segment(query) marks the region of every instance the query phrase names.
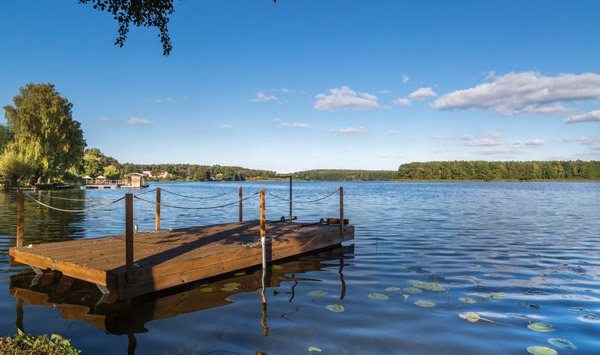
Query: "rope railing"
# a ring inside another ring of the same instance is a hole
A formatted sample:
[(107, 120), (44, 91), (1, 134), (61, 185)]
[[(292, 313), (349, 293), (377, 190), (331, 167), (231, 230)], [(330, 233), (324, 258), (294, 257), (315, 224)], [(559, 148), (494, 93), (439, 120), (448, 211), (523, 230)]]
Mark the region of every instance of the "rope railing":
[(153, 192), (157, 190), (157, 188), (156, 188), (140, 193), (136, 194), (133, 196), (138, 196), (143, 195), (148, 193)]
[(325, 199), (335, 194), (340, 191), (340, 188), (339, 188), (327, 195), (317, 199), (313, 200), (304, 201), (302, 200), (292, 200), (281, 197), (274, 194), (268, 191), (265, 191), (267, 194), (275, 198), (279, 199), (283, 201), (295, 203), (312, 203), (320, 201)]
[(98, 210), (107, 207), (120, 201), (126, 198), (124, 197), (126, 196), (111, 201), (105, 204), (98, 206), (86, 209), (81, 209), (75, 210), (56, 208), (58, 207), (51, 206), (38, 200), (33, 197), (28, 193), (24, 191), (23, 190), (24, 195), (25, 195), (30, 199), (39, 204), (47, 208), (58, 211), (62, 212), (71, 213), (79, 213)]
[(108, 198), (94, 199), (82, 199), (70, 198), (54, 196), (50, 195), (38, 194), (38, 196), (47, 198), (52, 199), (81, 202), (99, 202), (111, 200), (115, 200), (113, 199)]
[(237, 188), (234, 190), (217, 195), (211, 196), (196, 196), (184, 195), (169, 191), (163, 188), (162, 191), (170, 194), (184, 198), (193, 199), (209, 199), (221, 197), (229, 194), (238, 190)]
[(220, 208), (236, 204), (239, 204), (240, 201), (244, 201), (249, 199), (259, 194), (258, 191), (251, 195), (236, 201), (220, 205), (215, 206), (203, 207), (194, 207), (178, 206), (167, 204), (160, 203), (144, 199), (138, 196), (134, 196), (134, 198), (145, 202), (151, 204), (163, 207), (167, 207), (171, 208), (191, 210), (203, 210)]

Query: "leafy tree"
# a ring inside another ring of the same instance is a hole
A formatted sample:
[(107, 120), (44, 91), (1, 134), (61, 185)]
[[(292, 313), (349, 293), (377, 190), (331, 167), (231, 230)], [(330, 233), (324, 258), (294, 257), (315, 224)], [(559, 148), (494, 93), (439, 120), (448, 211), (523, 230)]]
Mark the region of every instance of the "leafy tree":
[(0, 154), (4, 151), (9, 144), (13, 142), (14, 138), (14, 136), (10, 130), (5, 126), (1, 124), (0, 125)]
[(52, 84), (36, 84), (30, 83), (19, 89), (19, 94), (13, 98), (14, 107), (10, 105), (4, 106), (5, 114), (9, 129), (14, 133), (14, 141), (13, 145), (16, 151), (33, 156), (39, 167), (35, 177), (54, 177), (63, 173), (73, 166), (81, 164), (84, 151), (86, 145), (80, 123), (72, 118), (72, 104), (58, 93)]
[(103, 175), (108, 179), (116, 179), (120, 176), (120, 172), (118, 168), (113, 165), (111, 165), (104, 167)]
[(36, 171), (36, 165), (33, 158), (23, 153), (18, 153), (8, 150), (0, 156), (0, 175), (4, 176), (5, 178), (11, 186), (16, 186), (19, 182), (28, 180)]

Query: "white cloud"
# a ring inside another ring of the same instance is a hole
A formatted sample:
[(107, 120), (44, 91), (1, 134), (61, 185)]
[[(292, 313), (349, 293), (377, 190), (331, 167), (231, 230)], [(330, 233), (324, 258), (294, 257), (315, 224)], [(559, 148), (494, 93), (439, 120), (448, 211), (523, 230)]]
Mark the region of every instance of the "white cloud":
[(263, 102), (272, 101), (276, 101), (279, 99), (275, 96), (268, 96), (263, 93), (265, 92), (260, 91), (255, 95), (257, 96), (249, 101), (254, 102)]
[(495, 78), (495, 72), (496, 71), (492, 70), (488, 72), (485, 77), (485, 80), (489, 80)]
[(133, 117), (126, 122), (130, 125), (147, 125), (152, 123), (148, 120), (143, 118)]
[(392, 135), (398, 134), (398, 131), (394, 130), (390, 130), (386, 133)]
[(408, 97), (413, 100), (426, 99), (424, 98), (435, 97), (436, 93), (429, 87), (425, 87), (417, 90), (410, 94), (409, 95)]
[(516, 149), (520, 149), (524, 147), (525, 145), (524, 143), (519, 140), (516, 141), (511, 144), (511, 148)]
[(486, 137), (491, 138), (498, 138), (502, 136), (502, 134), (497, 132), (489, 132), (485, 134)]
[(479, 139), (475, 139), (473, 136), (469, 135), (465, 135), (459, 138), (465, 142), (461, 144), (467, 146), (489, 146), (502, 145), (503, 143), (502, 141), (498, 140), (498, 136), (490, 138), (491, 137), (487, 137)]
[(402, 83), (406, 84), (409, 80), (409, 77), (405, 74), (403, 74)]
[(592, 73), (577, 74), (561, 74), (555, 77), (548, 77), (536, 72), (522, 72), (520, 73), (511, 73), (501, 76), (495, 76), (492, 82), (481, 84), (469, 89), (459, 90), (443, 95), (432, 104), (433, 108), (444, 110), (459, 110), (473, 108), (490, 109), (503, 114), (514, 115), (524, 113), (538, 113), (552, 115), (563, 114), (569, 110), (560, 104), (569, 101), (596, 98), (600, 98), (600, 75)]
[(411, 100), (410, 100), (406, 98), (400, 98), (393, 100), (393, 103), (399, 105), (406, 106), (410, 106), (412, 104)]
[(589, 121), (600, 121), (600, 110), (595, 110), (590, 112), (582, 114), (573, 115), (568, 117), (564, 120), (567, 123), (573, 123)]
[(536, 139), (529, 140), (526, 142), (525, 143), (526, 146), (540, 146), (544, 144), (545, 142), (543, 140), (539, 139), (536, 138)]
[(184, 101), (185, 100), (188, 100), (189, 98), (189, 96), (183, 96)]
[(439, 140), (445, 140), (452, 139), (456, 138), (456, 136), (431, 136), (432, 139)]
[(101, 116), (100, 121), (105, 122), (113, 122), (113, 119), (109, 117), (102, 117)]
[(290, 123), (282, 122), (275, 127), (278, 128), (311, 128), (311, 125), (306, 123), (299, 123), (293, 122), (295, 123)]
[(592, 137), (592, 138), (584, 136), (580, 136), (582, 137), (566, 137), (561, 139), (560, 142), (566, 143), (571, 142), (578, 142), (584, 145), (592, 145), (598, 143), (598, 138)]
[(366, 93), (360, 93), (358, 96), (357, 93), (345, 85), (338, 89), (330, 89), (331, 95), (320, 94), (316, 96), (317, 101), (314, 106), (314, 109), (319, 110), (332, 111), (345, 108), (358, 109), (370, 109), (379, 107), (376, 96)]
[(334, 132), (335, 132), (343, 134), (354, 135), (362, 135), (366, 133), (367, 132), (365, 128), (361, 126), (362, 127), (357, 128), (351, 127), (339, 129), (333, 129), (329, 131)]
[(292, 91), (284, 87), (285, 88), (281, 88), (281, 91), (285, 93), (289, 93), (292, 92)]
[(222, 130), (229, 130), (233, 128), (232, 125), (228, 124), (223, 124), (221, 127)]

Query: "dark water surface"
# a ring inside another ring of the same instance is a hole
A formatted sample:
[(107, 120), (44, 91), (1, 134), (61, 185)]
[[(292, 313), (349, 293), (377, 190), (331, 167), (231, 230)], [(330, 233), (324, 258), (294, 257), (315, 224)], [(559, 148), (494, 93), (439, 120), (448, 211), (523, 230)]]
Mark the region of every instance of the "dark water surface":
[[(600, 183), (404, 183), (382, 182), (299, 182), (294, 184), (294, 199), (307, 200), (326, 195), (340, 186), (344, 186), (345, 215), (356, 228), (355, 240), (336, 250), (279, 262), (267, 276), (266, 307), (260, 302), (261, 270), (246, 270), (244, 274), (203, 282), (177, 290), (130, 300), (96, 304), (102, 295), (96, 286), (48, 273), (31, 288), (34, 274), (27, 268), (8, 266), (8, 248), (15, 244), (16, 216), (16, 194), (0, 194), (0, 336), (15, 334), (19, 325), (31, 334), (60, 333), (86, 354), (126, 353), (134, 348), (136, 354), (210, 353), (215, 354), (308, 353), (311, 346), (328, 353), (353, 354), (393, 353), (442, 354), (527, 353), (528, 346), (547, 346), (563, 354), (600, 354)], [(124, 201), (99, 211), (71, 214), (48, 210), (28, 200), (26, 204), (25, 245), (124, 233)], [(189, 200), (162, 192), (163, 203), (193, 206), (210, 206), (236, 201), (238, 183), (168, 183), (151, 185), (184, 195), (207, 196), (230, 193), (212, 200)], [(162, 229), (237, 221), (237, 205), (214, 210), (179, 210), (162, 208)], [(300, 221), (315, 222), (324, 217), (338, 217), (338, 199), (336, 195), (315, 204), (296, 204), (294, 213)], [(53, 196), (86, 199), (107, 199), (121, 197), (127, 190), (75, 190), (51, 192)], [(141, 201), (135, 201), (135, 221), (141, 231), (154, 229), (154, 207)], [(283, 182), (242, 182), (245, 196), (263, 187), (275, 194), (287, 197), (289, 187)], [(267, 196), (267, 220), (288, 216), (288, 203)], [(55, 206), (70, 209), (93, 208), (98, 202), (45, 200)], [(256, 196), (244, 204), (244, 219), (258, 219), (259, 210)], [(564, 349), (548, 342), (549, 337), (567, 340), (577, 349)], [(539, 332), (527, 328), (536, 322), (552, 325), (551, 331)], [(481, 319), (472, 323), (458, 315), (475, 311)], [(143, 196), (153, 200), (153, 192)]]

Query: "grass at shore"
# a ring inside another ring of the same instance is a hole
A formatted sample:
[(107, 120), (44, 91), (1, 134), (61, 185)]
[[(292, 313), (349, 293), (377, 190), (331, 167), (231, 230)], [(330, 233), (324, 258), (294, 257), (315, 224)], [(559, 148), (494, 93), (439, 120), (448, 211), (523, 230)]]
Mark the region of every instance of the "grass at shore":
[(11, 337), (0, 338), (0, 354), (23, 355), (81, 355), (82, 352), (72, 347), (69, 340), (63, 338), (59, 335), (53, 334), (49, 337), (46, 335), (35, 336), (26, 334), (19, 330), (17, 335), (11, 338)]

